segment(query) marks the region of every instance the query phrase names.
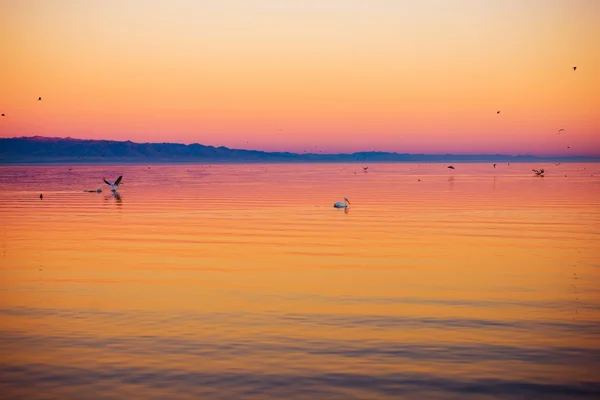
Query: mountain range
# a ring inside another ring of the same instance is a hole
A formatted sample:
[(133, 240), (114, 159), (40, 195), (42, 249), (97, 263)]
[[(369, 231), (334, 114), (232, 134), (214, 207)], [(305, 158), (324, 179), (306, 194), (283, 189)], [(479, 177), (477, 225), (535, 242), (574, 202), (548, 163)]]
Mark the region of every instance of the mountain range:
[(176, 143), (137, 143), (130, 141), (97, 140), (33, 136), (29, 137), (0, 138), (0, 163), (5, 164), (34, 163), (92, 163), (105, 162), (109, 163), (164, 162), (220, 162), (224, 163), (281, 162), (489, 162), (533, 162), (537, 161), (586, 162), (600, 162), (600, 157), (572, 156), (547, 156), (488, 154), (414, 154), (376, 151), (335, 154), (329, 154), (278, 152), (269, 152), (208, 146), (196, 143), (187, 145)]

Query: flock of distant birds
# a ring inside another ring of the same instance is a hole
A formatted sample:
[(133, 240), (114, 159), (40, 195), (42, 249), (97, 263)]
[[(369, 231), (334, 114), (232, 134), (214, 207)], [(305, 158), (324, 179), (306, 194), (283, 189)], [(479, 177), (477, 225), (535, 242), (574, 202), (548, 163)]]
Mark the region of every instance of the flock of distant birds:
[[(107, 178), (102, 178), (104, 182), (109, 186), (112, 193), (115, 198), (120, 199), (120, 195), (118, 194), (118, 190), (119, 186), (123, 184), (122, 181), (123, 177), (121, 174), (113, 183), (105, 179)], [(347, 212), (351, 204), (347, 197), (344, 197), (342, 201), (335, 202), (333, 205), (334, 208), (343, 209)], [(532, 170), (536, 176), (544, 177), (545, 170), (542, 168), (538, 169), (532, 169)], [(88, 190), (84, 190), (84, 192), (95, 193), (102, 193), (103, 191), (101, 187), (96, 188), (98, 189)], [(362, 167), (364, 173), (367, 173), (369, 168), (367, 165)], [(447, 168), (453, 170), (456, 168), (452, 165), (448, 165)], [(494, 163), (492, 168), (496, 168), (497, 164), (498, 163)], [(38, 198), (43, 199), (43, 194), (40, 194)], [(557, 166), (561, 164), (560, 162), (555, 164)], [(418, 179), (418, 182), (421, 182), (421, 179)], [(71, 171), (71, 168), (68, 170)]]
[[(110, 187), (113, 194), (118, 195), (117, 190), (121, 183), (122, 177), (123, 176), (119, 176), (116, 181), (112, 183), (103, 178), (103, 181)], [(333, 207), (347, 209), (351, 204), (349, 200), (345, 196), (343, 202), (337, 201), (339, 202), (334, 203)], [(544, 177), (545, 170), (542, 168), (538, 169), (532, 169), (532, 170), (536, 176)], [(95, 190), (85, 190), (85, 192), (91, 192), (100, 193), (103, 191), (100, 187)], [(558, 134), (560, 134), (567, 131), (563, 128), (558, 130)], [(368, 166), (366, 167), (362, 167), (364, 172), (368, 172)], [(451, 169), (455, 169), (455, 166), (450, 165), (446, 168)], [(576, 71), (577, 67), (573, 65), (572, 70)], [(40, 194), (40, 199), (43, 199), (43, 194)], [(37, 100), (42, 101), (41, 95)], [(5, 113), (2, 113), (0, 116), (5, 117)], [(501, 110), (497, 110), (497, 114), (500, 114)], [(497, 164), (494, 163), (493, 166), (495, 169)], [(422, 180), (418, 179), (419, 183)], [(568, 145), (567, 148), (571, 148)], [(559, 165), (559, 163), (555, 165)]]

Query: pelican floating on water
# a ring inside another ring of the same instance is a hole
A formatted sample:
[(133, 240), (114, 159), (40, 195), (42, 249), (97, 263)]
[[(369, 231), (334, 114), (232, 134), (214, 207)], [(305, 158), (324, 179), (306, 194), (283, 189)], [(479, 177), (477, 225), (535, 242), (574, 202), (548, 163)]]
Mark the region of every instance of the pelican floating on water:
[(347, 198), (345, 196), (344, 198), (344, 202), (338, 202), (334, 203), (333, 207), (338, 208), (346, 208), (351, 204)]
[(103, 179), (105, 183), (111, 187), (111, 191), (114, 192), (116, 192), (119, 186), (122, 179), (122, 176), (119, 176), (115, 182), (114, 183), (114, 184), (108, 181), (104, 178)]

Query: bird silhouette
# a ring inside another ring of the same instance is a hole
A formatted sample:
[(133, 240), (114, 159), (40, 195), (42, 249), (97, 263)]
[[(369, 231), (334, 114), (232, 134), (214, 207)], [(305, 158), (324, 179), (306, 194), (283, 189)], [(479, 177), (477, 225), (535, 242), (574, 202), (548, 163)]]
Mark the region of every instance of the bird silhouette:
[(450, 169), (455, 169), (455, 167), (451, 165), (446, 168)]
[(39, 197), (41, 201), (43, 198), (43, 194), (40, 194)]
[(565, 132), (565, 130), (566, 129), (562, 128), (558, 130), (558, 134), (562, 133), (560, 132)]
[(495, 169), (497, 164), (495, 163), (494, 163), (493, 166)]
[(576, 67), (577, 68), (575, 65), (572, 69), (574, 70), (572, 71), (576, 71)]
[(38, 101), (41, 101), (42, 99), (42, 97), (38, 97)]
[(497, 114), (500, 114), (500, 111), (498, 109)]

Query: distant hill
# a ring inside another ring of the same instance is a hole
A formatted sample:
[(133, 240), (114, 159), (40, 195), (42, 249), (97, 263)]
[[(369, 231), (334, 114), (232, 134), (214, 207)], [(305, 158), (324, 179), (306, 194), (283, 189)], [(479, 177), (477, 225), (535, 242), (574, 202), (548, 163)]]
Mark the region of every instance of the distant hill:
[(117, 162), (121, 163), (152, 162), (214, 162), (232, 163), (273, 162), (479, 162), (577, 161), (600, 161), (600, 157), (585, 157), (581, 156), (563, 157), (543, 157), (527, 155), (514, 156), (497, 154), (493, 155), (457, 155), (413, 154), (386, 152), (358, 152), (350, 154), (301, 154), (286, 152), (267, 152), (252, 150), (233, 149), (196, 144), (158, 143), (136, 143), (128, 141), (93, 140), (66, 138), (35, 137), (4, 138), (0, 140), (0, 163), (6, 164), (31, 163), (80, 163)]

